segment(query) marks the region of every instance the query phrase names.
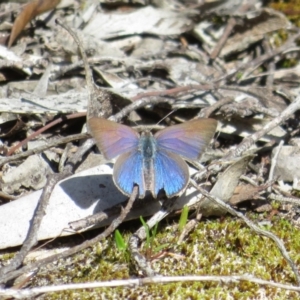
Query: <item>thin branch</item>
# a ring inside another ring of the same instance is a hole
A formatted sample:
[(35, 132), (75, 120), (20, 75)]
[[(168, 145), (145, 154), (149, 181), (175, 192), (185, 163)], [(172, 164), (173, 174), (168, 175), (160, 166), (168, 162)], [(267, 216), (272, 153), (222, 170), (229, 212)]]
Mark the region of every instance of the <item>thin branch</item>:
[(274, 200), (276, 201), (289, 203), (299, 206), (300, 202), (300, 199), (295, 197), (296, 198), (290, 197), (286, 197), (281, 195), (271, 194), (268, 197), (269, 200)]
[(78, 140), (86, 138), (90, 136), (88, 133), (81, 133), (79, 134), (71, 135), (66, 137), (60, 138), (48, 143), (48, 144), (28, 150), (28, 151), (17, 154), (16, 155), (3, 158), (0, 159), (0, 167), (7, 163), (25, 158), (33, 154), (37, 154), (42, 152), (50, 148), (55, 147), (61, 144), (65, 144), (75, 140)]
[[(268, 182), (271, 182), (273, 180), (275, 167), (277, 163), (277, 159), (280, 152), (282, 148), (284, 142), (282, 141), (281, 140), (274, 155), (272, 159), (271, 160), (271, 165), (269, 175)], [(268, 189), (268, 192), (271, 193), (272, 188), (271, 185)]]
[(70, 34), (75, 41), (79, 49), (84, 65), (86, 82), (89, 96), (88, 95), (87, 116), (87, 120), (92, 116), (100, 116), (107, 118), (112, 112), (112, 103), (113, 93), (110, 92), (104, 89), (98, 89), (95, 84), (93, 78), (92, 74), (85, 51), (82, 45), (83, 43), (75, 32), (65, 23), (61, 19), (56, 19), (56, 22)]
[(51, 122), (45, 126), (41, 128), (16, 145), (11, 148), (10, 149), (7, 154), (7, 156), (9, 156), (13, 154), (17, 149), (21, 147), (29, 141), (33, 139), (39, 135), (40, 134), (52, 127), (66, 120), (81, 117), (86, 115), (86, 113), (76, 113), (74, 114), (68, 115), (64, 117), (61, 117)]
[(222, 106), (233, 102), (234, 100), (233, 98), (225, 97), (222, 99), (221, 99), (212, 105), (207, 107), (203, 109), (202, 109), (198, 115), (198, 117), (203, 118), (207, 118), (216, 110), (222, 107)]
[(58, 24), (68, 32), (72, 37), (76, 43), (79, 49), (82, 58), (85, 71), (85, 76), (87, 85), (87, 89), (89, 94), (88, 109), (88, 113), (91, 108), (92, 108), (94, 103), (97, 102), (97, 95), (96, 97), (94, 82), (91, 70), (89, 66), (86, 54), (84, 49), (82, 45), (82, 43), (76, 33), (66, 24), (60, 19), (56, 19), (56, 23)]
[[(213, 60), (218, 56), (227, 40), (232, 31), (237, 23), (236, 18), (234, 17), (230, 17), (225, 28), (221, 37), (217, 44), (215, 46), (213, 50), (210, 55), (210, 59)], [(248, 2), (249, 1), (243, 1), (237, 11), (238, 14), (242, 14), (246, 12), (249, 8), (250, 6)]]
[(217, 85), (212, 84), (214, 83), (210, 83), (208, 84), (199, 84), (193, 85), (181, 86), (169, 89), (156, 91), (152, 91), (143, 93), (141, 93), (132, 98), (132, 101), (136, 101), (141, 99), (144, 98), (156, 96), (168, 96), (176, 94), (185, 92), (189, 92), (193, 90), (202, 90), (206, 91), (213, 90), (217, 89)]
[(4, 289), (0, 290), (0, 296), (5, 297), (12, 297), (16, 299), (32, 298), (37, 296), (40, 294), (67, 291), (72, 291), (82, 289), (89, 289), (115, 287), (125, 287), (132, 288), (147, 285), (165, 284), (179, 282), (185, 283), (190, 282), (217, 282), (223, 285), (232, 285), (233, 283), (248, 282), (257, 284), (263, 287), (271, 287), (286, 290), (300, 292), (300, 287), (297, 287), (265, 280), (248, 275), (234, 276), (204, 276), (189, 275), (185, 276), (161, 276), (141, 278), (120, 280), (113, 280), (109, 281), (95, 282), (72, 284), (56, 285), (40, 287), (29, 289), (15, 290), (17, 289)]
[(163, 98), (152, 98), (148, 99), (144, 99), (138, 100), (128, 105), (121, 110), (121, 111), (114, 115), (108, 118), (108, 119), (112, 121), (119, 122), (122, 118), (126, 116), (131, 112), (135, 110), (139, 109), (148, 105), (154, 105), (160, 103), (168, 103), (172, 104), (175, 103), (175, 100)]

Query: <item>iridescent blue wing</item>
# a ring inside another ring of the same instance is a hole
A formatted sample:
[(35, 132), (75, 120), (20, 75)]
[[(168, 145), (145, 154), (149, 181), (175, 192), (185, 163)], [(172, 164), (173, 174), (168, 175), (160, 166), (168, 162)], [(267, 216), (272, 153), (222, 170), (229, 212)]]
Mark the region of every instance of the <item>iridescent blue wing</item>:
[(189, 181), (189, 172), (188, 167), (184, 160), (179, 156), (175, 154), (162, 150), (157, 152), (155, 157), (153, 161), (154, 177), (154, 191), (152, 191), (153, 196), (156, 197), (158, 192), (162, 189), (164, 189), (167, 196), (172, 197), (179, 194), (185, 189)]
[(143, 159), (140, 152), (134, 151), (120, 155), (116, 161), (113, 171), (113, 177), (115, 185), (126, 195), (131, 195), (133, 188), (134, 184), (139, 184), (139, 197), (142, 198), (145, 196), (145, 186), (143, 172)]
[(139, 134), (131, 128), (127, 126), (123, 125), (101, 118), (93, 117), (88, 120), (88, 126), (92, 135), (95, 140), (98, 147), (106, 159), (111, 159), (123, 153), (137, 150), (139, 138)]
[(162, 130), (156, 133), (154, 137), (156, 138), (157, 142), (158, 151), (161, 149), (178, 154), (188, 159), (195, 160), (199, 158), (202, 152), (206, 146), (212, 138), (215, 132), (217, 125), (217, 121), (213, 119), (199, 119), (186, 122), (182, 124), (172, 126)]

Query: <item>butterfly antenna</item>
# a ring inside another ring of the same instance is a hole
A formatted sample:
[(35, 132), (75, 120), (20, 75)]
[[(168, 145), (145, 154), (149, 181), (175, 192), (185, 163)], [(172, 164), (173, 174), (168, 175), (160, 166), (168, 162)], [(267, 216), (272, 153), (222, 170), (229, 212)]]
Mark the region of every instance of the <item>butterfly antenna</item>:
[(175, 109), (170, 112), (159, 121), (156, 125), (158, 125), (169, 116), (174, 113), (177, 109)]

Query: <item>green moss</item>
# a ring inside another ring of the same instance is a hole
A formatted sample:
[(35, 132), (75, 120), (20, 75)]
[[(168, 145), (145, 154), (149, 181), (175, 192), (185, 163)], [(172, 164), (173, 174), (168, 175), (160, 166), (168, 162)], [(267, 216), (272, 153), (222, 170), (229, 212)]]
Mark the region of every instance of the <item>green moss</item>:
[[(295, 279), (292, 271), (274, 243), (269, 239), (257, 235), (253, 232), (240, 220), (229, 216), (222, 219), (212, 219), (202, 220), (195, 229), (181, 244), (177, 244), (177, 219), (174, 224), (161, 223), (154, 242), (154, 248), (166, 242), (169, 246), (158, 259), (150, 259), (152, 268), (162, 275), (237, 275), (250, 274), (258, 278), (289, 284), (295, 284)], [(184, 282), (161, 285), (157, 284), (135, 287), (104, 288), (95, 290), (64, 292), (47, 295), (47, 299), (99, 299), (99, 294), (106, 298), (135, 299), (145, 297), (150, 295), (154, 298), (159, 297), (163, 299), (171, 298), (176, 299), (227, 299), (231, 297), (235, 299), (258, 299), (263, 292), (267, 299), (297, 299), (298, 295), (293, 292), (267, 287), (262, 287), (246, 281), (238, 283), (223, 284), (214, 282)], [(132, 278), (137, 275), (132, 263), (126, 259), (123, 251), (118, 251), (113, 236), (112, 237), (95, 246), (47, 268), (41, 270), (31, 283), (32, 286), (68, 283), (103, 281)], [(288, 221), (280, 217), (275, 216), (271, 221), (268, 229), (282, 239), (290, 255), (296, 264), (300, 264), (300, 232)], [(131, 233), (120, 229), (123, 238), (127, 241)], [(255, 214), (248, 214), (256, 223), (262, 217)]]
[(0, 255), (0, 261), (3, 262), (8, 261), (14, 257), (15, 255), (15, 253), (13, 252), (11, 253), (5, 253)]
[(286, 16), (295, 26), (300, 27), (300, 19), (299, 15), (300, 7), (300, 1), (298, 0), (290, 0), (288, 1), (274, 1), (270, 2), (269, 6), (276, 10), (281, 12), (285, 14)]

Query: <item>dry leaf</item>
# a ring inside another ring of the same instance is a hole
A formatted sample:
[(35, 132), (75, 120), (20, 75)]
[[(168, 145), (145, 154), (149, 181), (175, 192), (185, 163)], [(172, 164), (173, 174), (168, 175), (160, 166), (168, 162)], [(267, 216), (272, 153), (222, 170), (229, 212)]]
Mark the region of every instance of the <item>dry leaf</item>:
[[(254, 156), (245, 156), (238, 160), (229, 167), (228, 167), (224, 173), (220, 174), (216, 183), (210, 192), (212, 195), (217, 197), (227, 203), (231, 198), (240, 179), (240, 177), (245, 171), (249, 162)], [(225, 215), (227, 211), (222, 208), (218, 205), (208, 199), (204, 199), (200, 205), (200, 211), (203, 216), (220, 216)]]
[(40, 14), (41, 14), (49, 10), (53, 9), (59, 4), (60, 0), (35, 0), (31, 2), (30, 2), (26, 5), (24, 7), (20, 14), (17, 17), (14, 23), (8, 44), (8, 47), (11, 47), (16, 38), (29, 22), (34, 18)]
[(19, 118), (11, 117), (11, 115), (9, 113), (8, 115), (3, 114), (4, 116), (4, 118), (5, 120), (7, 115), (7, 119), (2, 123), (3, 120), (1, 120), (0, 129), (0, 136), (1, 138), (11, 136), (15, 134), (20, 131), (20, 129), (24, 128), (25, 126), (24, 122)]
[(266, 185), (260, 186), (255, 186), (248, 184), (249, 185), (244, 185), (238, 186), (235, 188), (234, 193), (229, 201), (231, 205), (236, 205), (241, 202), (252, 199), (261, 191), (266, 189)]

